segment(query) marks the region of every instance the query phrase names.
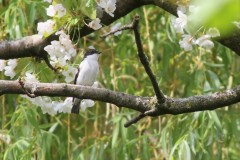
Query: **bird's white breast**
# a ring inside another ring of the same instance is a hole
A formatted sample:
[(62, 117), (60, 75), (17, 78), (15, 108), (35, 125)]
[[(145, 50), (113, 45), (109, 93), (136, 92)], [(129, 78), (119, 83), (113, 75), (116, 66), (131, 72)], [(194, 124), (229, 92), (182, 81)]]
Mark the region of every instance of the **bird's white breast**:
[(84, 59), (81, 63), (79, 67), (80, 70), (79, 73), (76, 83), (76, 84), (81, 85), (92, 86), (96, 79), (99, 69), (98, 61), (93, 59)]

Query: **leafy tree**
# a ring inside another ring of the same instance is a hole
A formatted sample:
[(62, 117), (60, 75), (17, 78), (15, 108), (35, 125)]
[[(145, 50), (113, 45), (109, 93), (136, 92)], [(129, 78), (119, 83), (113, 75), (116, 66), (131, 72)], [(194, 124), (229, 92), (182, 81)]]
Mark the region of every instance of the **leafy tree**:
[[(0, 0), (0, 69), (1, 73), (0, 88), (0, 120), (1, 124), (0, 137), (0, 158), (5, 159), (185, 159), (236, 159), (240, 158), (238, 137), (240, 130), (239, 125), (240, 77), (239, 71), (240, 67), (239, 4), (237, 0), (194, 3), (187, 1), (127, 0), (107, 1), (81, 0), (65, 1), (57, 0), (52, 2), (52, 7), (47, 1), (33, 0)], [(98, 78), (99, 88), (71, 85), (76, 69), (83, 57), (83, 53), (90, 45), (103, 52), (99, 62), (101, 67)], [(75, 97), (96, 100), (94, 107), (85, 109), (78, 114), (70, 114), (71, 101), (66, 101), (66, 97)], [(64, 49), (63, 53), (56, 55), (56, 50)]]

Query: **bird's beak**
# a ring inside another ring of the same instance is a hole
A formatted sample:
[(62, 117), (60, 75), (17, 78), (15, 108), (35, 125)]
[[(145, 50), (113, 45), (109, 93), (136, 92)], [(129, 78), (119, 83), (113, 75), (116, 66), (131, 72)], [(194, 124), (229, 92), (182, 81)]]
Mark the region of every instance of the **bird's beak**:
[(103, 52), (98, 52), (98, 54), (101, 54)]

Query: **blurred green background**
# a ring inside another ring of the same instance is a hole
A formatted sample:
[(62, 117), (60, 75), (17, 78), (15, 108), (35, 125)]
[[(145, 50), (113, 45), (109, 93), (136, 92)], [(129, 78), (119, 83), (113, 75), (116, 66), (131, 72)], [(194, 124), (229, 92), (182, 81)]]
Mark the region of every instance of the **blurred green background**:
[[(137, 115), (135, 111), (100, 102), (96, 102), (95, 106), (77, 115), (59, 114), (53, 117), (42, 113), (40, 108), (18, 95), (1, 95), (0, 100), (0, 159), (39, 159), (43, 160), (54, 159), (74, 159), (104, 160), (108, 159), (135, 160), (145, 159), (158, 160), (171, 159), (182, 160), (221, 159), (237, 160), (240, 156), (240, 115), (239, 104), (234, 105), (213, 111), (198, 112), (173, 116), (174, 115), (165, 115), (154, 118), (148, 117), (126, 129), (123, 125), (128, 119)], [(184, 52), (179, 46), (180, 35), (176, 34), (172, 26), (173, 16), (157, 7), (153, 6), (145, 6), (134, 11), (112, 24), (83, 38), (78, 41), (79, 53), (71, 63), (77, 66), (82, 58), (81, 50), (91, 45), (103, 52), (100, 58), (100, 69), (98, 80), (103, 88), (143, 96), (153, 96), (154, 94), (151, 84), (138, 58), (133, 33), (125, 30), (120, 36), (111, 36), (103, 40), (99, 36), (109, 31), (111, 26), (119, 22), (123, 25), (131, 22), (134, 15), (140, 15), (140, 31), (144, 49), (149, 59), (151, 67), (156, 75), (161, 89), (168, 97), (186, 97), (194, 95), (210, 94), (216, 91), (228, 89), (240, 84), (240, 58), (230, 50), (216, 42), (214, 47), (210, 52), (195, 46), (191, 52)], [(2, 0), (0, 0), (0, 40), (12, 40), (37, 33), (36, 28), (37, 23), (48, 19), (45, 12), (46, 3), (41, 1), (17, 0), (11, 0), (4, 5)], [(44, 62), (39, 63), (33, 58), (18, 59), (19, 64), (16, 68), (17, 75), (15, 79), (26, 71), (30, 70), (38, 75), (40, 82), (52, 82), (57, 78), (61, 83), (63, 77), (56, 74), (46, 66)], [(1, 73), (1, 79), (9, 79)], [(10, 143), (5, 139), (10, 137)]]

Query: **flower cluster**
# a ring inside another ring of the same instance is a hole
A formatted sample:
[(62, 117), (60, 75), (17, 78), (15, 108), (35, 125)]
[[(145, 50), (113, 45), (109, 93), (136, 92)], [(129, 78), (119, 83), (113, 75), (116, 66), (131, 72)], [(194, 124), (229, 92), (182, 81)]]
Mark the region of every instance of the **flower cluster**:
[(56, 32), (56, 35), (59, 35), (59, 41), (55, 41), (57, 40), (51, 42), (51, 45), (46, 46), (43, 50), (47, 51), (50, 56), (50, 62), (53, 67), (58, 68), (62, 68), (66, 69), (61, 73), (65, 76), (65, 81), (69, 83), (70, 82), (74, 79), (76, 72), (77, 74), (77, 69), (67, 65), (67, 63), (71, 58), (76, 56), (76, 50), (72, 44), (72, 42), (69, 37), (69, 36), (64, 33), (63, 31), (58, 31), (60, 32)]
[(66, 61), (72, 59), (70, 58), (76, 56), (76, 50), (72, 44), (72, 42), (69, 37), (70, 36), (66, 34), (62, 31), (58, 31), (60, 32), (56, 32), (56, 35), (59, 35), (59, 41), (57, 41), (55, 40), (50, 43), (52, 44), (47, 46), (43, 49), (49, 53), (51, 61), (51, 63), (53, 66), (57, 66), (58, 63), (60, 67), (62, 67), (66, 65)]
[[(114, 14), (113, 14), (116, 9), (116, 0), (96, 0), (97, 3), (99, 7), (103, 8), (107, 14), (108, 13), (110, 16), (114, 17)], [(96, 19), (92, 21), (87, 25), (91, 28), (95, 30), (97, 30), (101, 28), (103, 26), (99, 23), (101, 23), (101, 20), (98, 18), (96, 18)]]
[(96, 20), (91, 21), (88, 25), (89, 27), (95, 30), (97, 30), (101, 28), (103, 26), (99, 23), (102, 21), (98, 18), (94, 19)]
[(47, 97), (41, 97), (31, 98), (27, 96), (22, 96), (25, 98), (26, 98), (34, 104), (34, 105), (39, 106), (44, 114), (47, 113), (51, 115), (56, 115), (58, 113), (71, 113), (72, 103), (72, 97), (69, 97), (67, 98), (63, 101), (53, 101), (51, 98)]
[(45, 22), (39, 22), (37, 26), (38, 35), (42, 36), (49, 35), (54, 32), (54, 30), (55, 22), (52, 20), (48, 20)]
[[(45, 22), (39, 22), (37, 26), (37, 30), (39, 35), (42, 36), (47, 36), (51, 34), (55, 31), (56, 26), (56, 22), (53, 20), (48, 20)], [(62, 4), (58, 4), (54, 5), (50, 5), (47, 9), (46, 12), (47, 10), (47, 15), (51, 17), (54, 17), (55, 16), (59, 18), (64, 17), (62, 16), (66, 15), (66, 8), (64, 8)]]
[(66, 8), (64, 8), (62, 4), (58, 4), (54, 5), (50, 5), (47, 9), (47, 14), (48, 16), (53, 17), (56, 15), (60, 18), (64, 16), (65, 14), (66, 16)]
[(88, 108), (93, 107), (95, 103), (94, 102), (93, 100), (87, 99), (83, 99), (81, 102), (80, 107), (82, 111), (85, 111), (87, 107)]
[(12, 80), (13, 78), (16, 74), (14, 70), (17, 65), (17, 60), (15, 59), (11, 59), (10, 61), (9, 59), (6, 66), (6, 61), (4, 60), (0, 60), (0, 71), (3, 71), (4, 69), (4, 75), (10, 77)]
[(64, 75), (65, 77), (65, 82), (67, 82), (68, 83), (73, 81), (75, 77), (75, 75), (76, 75), (78, 70), (76, 68), (69, 66), (62, 72), (63, 77)]
[[(53, 41), (52, 40), (51, 45), (46, 46), (44, 49), (50, 56), (50, 62), (53, 67), (57, 68), (61, 68), (63, 69), (62, 73), (65, 77), (65, 82), (69, 82), (73, 81), (74, 78), (76, 73), (77, 73), (77, 69), (72, 67), (68, 65), (68, 61), (73, 57), (76, 56), (76, 50), (72, 44), (72, 42), (69, 37), (69, 36), (64, 33), (63, 31), (58, 31), (60, 32), (56, 32), (56, 35), (59, 35), (59, 41)], [(72, 99), (71, 97), (67, 98), (63, 101), (55, 101), (48, 97), (42, 97), (30, 98), (27, 96), (23, 96), (37, 106), (41, 107), (43, 113), (47, 113), (51, 115), (54, 115), (61, 112), (65, 113), (69, 113), (71, 112), (72, 104)], [(46, 36), (53, 33), (55, 30), (56, 26), (56, 22), (53, 20), (47, 20), (46, 22), (42, 22), (38, 23), (37, 30), (38, 30), (38, 34), (42, 36)], [(53, 17), (60, 18), (66, 15), (66, 10), (63, 6), (62, 4), (58, 4), (54, 5), (50, 5), (46, 10), (48, 16)], [(33, 74), (27, 73), (26, 73), (24, 78), (26, 82), (39, 82)], [(32, 90), (33, 94), (36, 89), (36, 87), (33, 87)], [(50, 3), (51, 3), (51, 0), (43, 0)], [(0, 63), (0, 68), (2, 64), (3, 63)]]
[[(42, 97), (40, 96), (35, 98), (31, 98), (25, 95), (21, 96), (27, 99), (35, 105), (40, 107), (41, 108), (43, 113), (47, 113), (51, 115), (55, 115), (58, 113), (71, 113), (71, 111), (73, 103), (73, 98), (71, 97), (66, 98), (64, 101), (55, 101), (48, 97)], [(93, 100), (87, 99), (83, 99), (81, 102), (80, 107), (82, 111), (83, 111), (87, 110), (85, 109), (91, 107), (95, 104)], [(24, 81), (27, 82), (39, 82), (35, 75), (31, 74), (30, 72), (26, 72), (25, 74)], [(98, 87), (98, 82), (93, 82), (95, 83), (91, 86), (94, 87)], [(36, 87), (37, 86), (33, 87), (31, 92), (34, 93), (35, 89), (36, 91)]]
[[(76, 56), (76, 50), (70, 39), (69, 35), (65, 34), (64, 31), (59, 31), (54, 34), (59, 35), (59, 40), (51, 41), (51, 44), (43, 48), (49, 54), (50, 58), (50, 63), (53, 67), (57, 68), (61, 68), (62, 74), (65, 78), (65, 82), (69, 83), (69, 82), (73, 81), (77, 72), (77, 69), (69, 65), (68, 63), (71, 58)], [(27, 96), (23, 96), (34, 104), (42, 109), (43, 113), (47, 113), (51, 115), (54, 115), (61, 112), (66, 113), (70, 113), (73, 104), (73, 98), (71, 97), (66, 98), (64, 101), (55, 101), (48, 97), (41, 97), (31, 98)], [(57, 18), (61, 18), (66, 14), (66, 10), (61, 3), (54, 5), (50, 5), (46, 11), (48, 16), (54, 17), (54, 20), (47, 20), (46, 22), (42, 22), (38, 23), (37, 31), (39, 35), (44, 36), (51, 34), (55, 31)], [(92, 107), (94, 105), (94, 101), (88, 99), (84, 99), (81, 103), (81, 109), (84, 110), (88, 107)], [(24, 80), (27, 82), (39, 82), (33, 74), (27, 72), (25, 75)], [(92, 27), (98, 29), (102, 27), (100, 24), (100, 19), (97, 19), (89, 25)], [(0, 60), (0, 71), (2, 67), (5, 70), (5, 61), (3, 64)], [(38, 87), (33, 85), (31, 92), (34, 93)], [(52, 1), (47, 1), (50, 2)]]
[[(41, 97), (31, 98), (25, 95), (21, 97), (27, 98), (30, 101), (35, 105), (40, 107), (42, 109), (43, 113), (47, 113), (51, 115), (54, 115), (58, 113), (69, 113), (71, 112), (72, 104), (72, 97), (69, 97), (67, 98), (63, 101), (53, 101), (51, 98), (47, 97)], [(35, 76), (35, 75), (32, 74), (28, 72), (25, 75), (24, 80), (27, 82), (39, 82)], [(35, 87), (33, 87), (32, 91), (34, 94)]]
[[(173, 23), (173, 26), (178, 33), (182, 34), (182, 39), (179, 43), (181, 48), (182, 48), (186, 51), (189, 51), (193, 49), (192, 45), (197, 45), (208, 50), (209, 50), (214, 47), (214, 43), (211, 40), (211, 38), (215, 37), (220, 36), (219, 30), (215, 28), (211, 28), (205, 33), (207, 34), (201, 35), (202, 36), (196, 38), (196, 33), (195, 33), (192, 35), (189, 31), (188, 25), (187, 25), (189, 20), (187, 15), (185, 14), (186, 12), (186, 8), (181, 6), (181, 7), (178, 8), (177, 12), (178, 16)], [(195, 12), (200, 8), (191, 5), (189, 7), (189, 12)]]

